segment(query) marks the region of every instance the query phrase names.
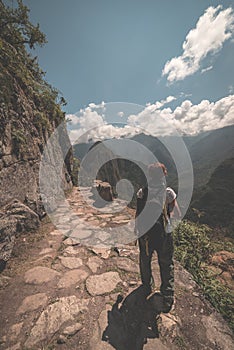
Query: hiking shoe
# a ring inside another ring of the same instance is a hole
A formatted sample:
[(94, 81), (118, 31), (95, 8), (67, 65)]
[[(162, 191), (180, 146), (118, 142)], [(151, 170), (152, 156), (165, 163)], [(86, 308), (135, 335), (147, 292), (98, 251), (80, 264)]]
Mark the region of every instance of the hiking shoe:
[(174, 300), (173, 296), (163, 296), (163, 301), (162, 312), (165, 313), (169, 313), (171, 311), (174, 301)]

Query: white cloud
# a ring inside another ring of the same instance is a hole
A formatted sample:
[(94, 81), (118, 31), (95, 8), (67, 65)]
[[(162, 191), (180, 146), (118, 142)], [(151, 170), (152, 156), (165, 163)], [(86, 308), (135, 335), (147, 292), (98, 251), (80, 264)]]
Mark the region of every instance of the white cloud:
[(117, 115), (122, 118), (123, 116), (124, 118), (124, 112), (120, 111), (120, 113), (119, 111)]
[[(158, 136), (172, 135), (178, 133), (192, 135), (200, 132), (212, 130), (234, 124), (234, 95), (230, 95), (212, 103), (208, 100), (203, 100), (198, 104), (194, 104), (188, 99), (183, 102), (173, 110), (170, 108), (158, 108), (159, 105), (162, 101), (149, 104), (138, 114), (129, 115), (127, 124), (121, 127), (117, 127), (106, 122), (103, 115), (89, 107), (81, 111), (80, 116), (67, 115), (74, 120), (71, 128), (68, 132), (72, 143), (77, 143), (86, 142), (90, 139), (99, 140), (111, 138), (130, 137), (143, 132), (149, 135)], [(175, 100), (169, 97), (163, 101)]]
[(90, 103), (89, 106), (90, 108), (95, 109), (101, 109), (99, 108), (104, 109), (105, 107), (105, 103), (103, 100), (100, 104)]
[(194, 105), (190, 100), (183, 101), (181, 105), (172, 110), (170, 108), (158, 109), (157, 104), (147, 105), (143, 111), (137, 115), (131, 115), (128, 119), (128, 123), (133, 126), (136, 126), (147, 134), (155, 136), (161, 136), (173, 134), (176, 130), (180, 133), (190, 135), (205, 131), (208, 131), (234, 124), (234, 94), (221, 99), (216, 102), (211, 102), (207, 100), (204, 100), (199, 103)]
[(147, 102), (146, 107), (152, 106), (150, 107), (151, 111), (156, 110), (161, 108), (166, 104), (170, 103), (175, 100), (176, 100), (176, 97), (172, 96), (168, 96), (166, 99), (159, 101), (155, 102), (154, 104), (148, 103)]
[(209, 66), (201, 70), (201, 74), (202, 74), (214, 68), (213, 67), (212, 65), (210, 66)]
[(96, 111), (96, 107), (97, 105), (91, 103), (87, 108), (80, 110), (80, 112), (75, 115), (70, 114), (65, 117), (68, 121), (69, 127), (68, 131), (70, 139), (72, 143), (76, 142), (77, 139), (79, 139), (79, 142), (86, 142), (89, 140), (88, 139), (92, 138), (98, 128), (105, 125), (106, 123), (102, 115), (101, 115)]
[[(150, 134), (159, 136), (159, 130), (164, 135), (168, 133), (169, 134), (173, 132), (173, 128), (184, 134), (195, 134), (204, 131), (208, 131), (234, 124), (234, 94), (221, 99), (216, 102), (211, 102), (207, 100), (202, 100), (198, 105), (193, 105), (191, 101), (187, 100), (185, 101), (173, 111), (168, 108), (158, 111), (147, 118), (146, 119), (146, 114), (142, 119), (142, 115), (135, 118), (135, 122), (138, 122), (138, 125), (143, 127), (150, 131)], [(165, 128), (163, 131), (161, 127), (163, 124), (160, 118), (165, 120)], [(149, 125), (148, 127), (147, 119), (149, 120)]]
[(234, 86), (232, 85), (231, 84), (228, 88), (228, 90), (229, 94), (233, 94), (234, 90)]
[(221, 4), (215, 8), (210, 6), (199, 19), (195, 28), (189, 31), (183, 44), (183, 52), (181, 56), (175, 57), (166, 63), (162, 72), (162, 76), (167, 76), (167, 80), (171, 83), (175, 81), (182, 80), (186, 77), (193, 74), (199, 70), (203, 59), (210, 53), (215, 53), (221, 50), (223, 44), (226, 40), (230, 39), (233, 33), (234, 25), (234, 14), (232, 8), (228, 8), (223, 11)]

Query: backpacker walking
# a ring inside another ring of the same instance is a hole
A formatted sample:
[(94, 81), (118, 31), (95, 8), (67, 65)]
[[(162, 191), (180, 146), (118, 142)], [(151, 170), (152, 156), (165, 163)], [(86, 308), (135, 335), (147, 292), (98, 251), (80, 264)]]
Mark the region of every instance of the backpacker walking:
[(165, 176), (168, 174), (164, 164), (157, 162), (148, 166), (148, 186), (140, 189), (137, 193), (136, 226), (136, 230), (139, 238), (140, 260), (140, 270), (142, 283), (147, 289), (150, 295), (154, 282), (153, 280), (151, 264), (153, 252), (157, 251), (161, 281), (160, 292), (163, 298), (162, 307), (161, 312), (169, 312), (173, 304), (174, 298), (174, 283), (173, 244), (172, 229), (170, 221), (173, 215), (177, 210), (177, 216), (181, 215), (176, 199), (176, 193), (170, 188), (166, 186)]

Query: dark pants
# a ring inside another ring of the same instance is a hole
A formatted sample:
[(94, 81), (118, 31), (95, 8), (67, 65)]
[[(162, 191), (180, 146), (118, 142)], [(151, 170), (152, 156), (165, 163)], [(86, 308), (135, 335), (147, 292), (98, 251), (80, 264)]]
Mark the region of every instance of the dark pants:
[(173, 244), (173, 238), (171, 233), (167, 234), (156, 224), (149, 232), (139, 239), (140, 257), (140, 270), (142, 283), (148, 287), (152, 287), (152, 273), (151, 264), (153, 252), (156, 251), (158, 256), (158, 261), (160, 269), (161, 282), (160, 291), (164, 296), (168, 296), (173, 297), (174, 293), (174, 272), (173, 253), (174, 249)]

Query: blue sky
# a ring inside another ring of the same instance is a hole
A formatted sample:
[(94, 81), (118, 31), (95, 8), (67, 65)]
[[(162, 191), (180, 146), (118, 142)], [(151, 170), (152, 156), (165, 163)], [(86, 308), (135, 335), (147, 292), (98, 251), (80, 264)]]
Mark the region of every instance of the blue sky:
[[(212, 63), (213, 69), (203, 74), (199, 72), (167, 87), (165, 77), (159, 82), (164, 64), (173, 57), (181, 55), (182, 51), (182, 44), (189, 31), (194, 28), (199, 18), (210, 5), (217, 7), (222, 1), (192, 0), (165, 0), (161, 1), (149, 0), (144, 1), (134, 0), (67, 0), (27, 0), (23, 1), (31, 10), (31, 18), (34, 23), (39, 22), (42, 30), (46, 34), (48, 42), (43, 48), (36, 51), (40, 64), (46, 72), (47, 79), (62, 92), (68, 103), (67, 110), (71, 114), (91, 102), (98, 103), (102, 101), (111, 102), (129, 102), (143, 104), (162, 99), (169, 95), (177, 95), (182, 92), (192, 95), (191, 100), (196, 103), (203, 99), (216, 100), (227, 95), (229, 87), (234, 84), (234, 69), (233, 65), (234, 51), (234, 43), (229, 41), (225, 42), (221, 51), (212, 57), (208, 56), (202, 66), (209, 67)], [(223, 9), (233, 6), (233, 1), (222, 0)]]
[[(61, 92), (68, 103), (64, 110), (71, 115), (88, 106), (89, 103), (99, 104), (103, 101), (133, 103), (143, 105), (149, 103), (154, 105), (159, 101), (165, 101), (168, 96), (173, 96), (169, 104), (173, 112), (173, 116), (181, 114), (177, 119), (181, 120), (183, 111), (193, 111), (189, 118), (193, 120), (204, 108), (203, 100), (209, 101), (205, 108), (210, 109), (210, 104), (219, 103), (218, 108), (227, 102), (229, 114), (234, 104), (233, 99), (225, 99), (234, 93), (234, 28), (233, 0), (213, 0), (120, 0), (116, 1), (112, 0), (25, 0), (24, 3), (29, 7), (31, 20), (35, 23), (39, 23), (42, 31), (46, 34), (48, 42), (43, 48), (37, 48), (35, 52), (41, 66), (46, 72), (46, 79)], [(181, 105), (188, 99), (192, 104)], [(230, 115), (226, 124), (233, 123)], [(212, 105), (216, 114), (217, 106)], [(195, 112), (194, 106), (199, 106)]]

